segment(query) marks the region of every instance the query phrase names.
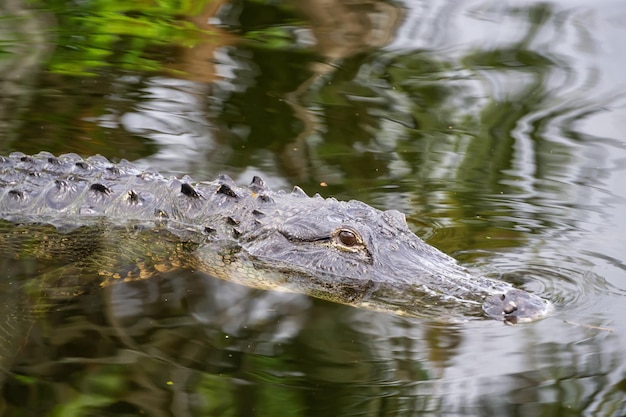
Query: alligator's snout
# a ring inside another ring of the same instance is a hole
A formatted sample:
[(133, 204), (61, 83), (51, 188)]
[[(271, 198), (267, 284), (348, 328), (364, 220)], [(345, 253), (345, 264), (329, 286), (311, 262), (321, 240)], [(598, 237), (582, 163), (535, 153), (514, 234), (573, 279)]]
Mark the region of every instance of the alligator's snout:
[(547, 301), (533, 294), (517, 289), (512, 289), (503, 294), (499, 294), (488, 297), (483, 304), (483, 311), (489, 316), (496, 319), (503, 320), (507, 323), (512, 324), (527, 322), (539, 319), (547, 315), (551, 308), (551, 304)]

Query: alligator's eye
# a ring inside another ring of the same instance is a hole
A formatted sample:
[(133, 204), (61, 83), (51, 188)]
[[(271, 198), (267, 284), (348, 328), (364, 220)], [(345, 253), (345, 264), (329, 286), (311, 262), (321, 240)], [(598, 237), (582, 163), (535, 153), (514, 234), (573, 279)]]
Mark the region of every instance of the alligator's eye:
[(354, 231), (350, 229), (343, 228), (337, 230), (334, 235), (336, 242), (345, 248), (352, 250), (356, 250), (358, 246), (362, 246), (363, 242), (362, 238)]
[(350, 246), (355, 246), (358, 242), (359, 241), (355, 233), (349, 230), (341, 230), (337, 235), (341, 243), (347, 246), (352, 247)]

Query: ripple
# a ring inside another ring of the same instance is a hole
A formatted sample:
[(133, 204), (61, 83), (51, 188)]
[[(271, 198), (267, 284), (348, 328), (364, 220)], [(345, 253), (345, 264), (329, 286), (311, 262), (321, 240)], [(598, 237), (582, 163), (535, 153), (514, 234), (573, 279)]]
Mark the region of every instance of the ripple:
[(520, 252), (522, 253), (507, 253), (489, 259), (489, 267), (479, 266), (483, 270), (488, 270), (489, 275), (493, 275), (493, 271), (498, 271), (498, 278), (551, 301), (555, 307), (555, 315), (580, 316), (585, 316), (602, 310), (600, 304), (605, 302), (607, 296), (624, 296), (626, 292), (610, 283), (594, 271), (595, 264), (588, 259), (579, 257), (564, 256), (556, 254), (544, 253), (539, 260), (536, 253)]

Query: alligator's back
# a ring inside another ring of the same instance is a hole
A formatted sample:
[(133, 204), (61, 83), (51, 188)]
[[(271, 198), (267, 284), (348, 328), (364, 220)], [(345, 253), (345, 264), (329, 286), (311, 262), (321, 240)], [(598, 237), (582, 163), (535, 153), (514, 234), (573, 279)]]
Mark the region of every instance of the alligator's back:
[[(94, 225), (105, 220), (111, 224), (120, 225), (136, 223), (148, 226), (167, 221), (171, 230), (186, 234), (203, 233), (202, 225), (213, 222), (212, 218), (223, 211), (217, 208), (227, 200), (226, 196), (209, 200), (203, 197), (200, 191), (192, 186), (188, 177), (180, 179), (164, 177), (156, 171), (143, 171), (126, 161), (114, 164), (99, 156), (84, 159), (75, 154), (68, 154), (57, 157), (46, 152), (42, 152), (37, 155), (29, 156), (19, 153), (14, 153), (7, 157), (0, 157), (0, 217), (15, 222), (41, 222), (53, 225), (62, 230), (70, 230), (86, 225)], [(215, 195), (220, 186), (231, 182), (227, 177), (220, 182), (205, 182), (197, 185), (205, 195)], [(223, 194), (231, 191), (227, 184)]]

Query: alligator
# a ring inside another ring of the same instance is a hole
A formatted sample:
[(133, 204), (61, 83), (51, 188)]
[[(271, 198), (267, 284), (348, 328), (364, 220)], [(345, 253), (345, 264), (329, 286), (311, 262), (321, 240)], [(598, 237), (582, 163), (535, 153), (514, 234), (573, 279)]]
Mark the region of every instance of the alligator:
[(426, 243), (410, 230), (403, 214), (395, 210), (381, 211), (359, 201), (340, 201), (315, 194), (312, 198), (296, 185), (291, 192), (273, 191), (256, 175), (248, 186), (239, 186), (227, 176), (221, 175), (216, 180), (196, 182), (189, 177), (166, 177), (152, 169), (143, 170), (125, 160), (113, 163), (101, 156), (83, 158), (76, 154), (54, 155), (45, 151), (31, 156), (16, 152), (0, 159), (0, 252), (6, 260), (35, 260), (39, 278), (19, 281), (26, 289), (17, 293), (10, 270), (2, 287), (12, 288), (9, 298), (28, 302), (1, 302), (0, 345), (11, 336), (20, 315), (42, 308), (38, 303), (45, 298), (76, 296), (82, 292), (124, 281), (148, 278), (162, 272), (188, 269), (257, 289), (299, 293), (333, 302), (405, 316), (451, 319), (492, 318), (511, 324), (533, 321), (546, 316), (551, 309), (550, 302), (503, 281), (474, 274), (447, 255)]

